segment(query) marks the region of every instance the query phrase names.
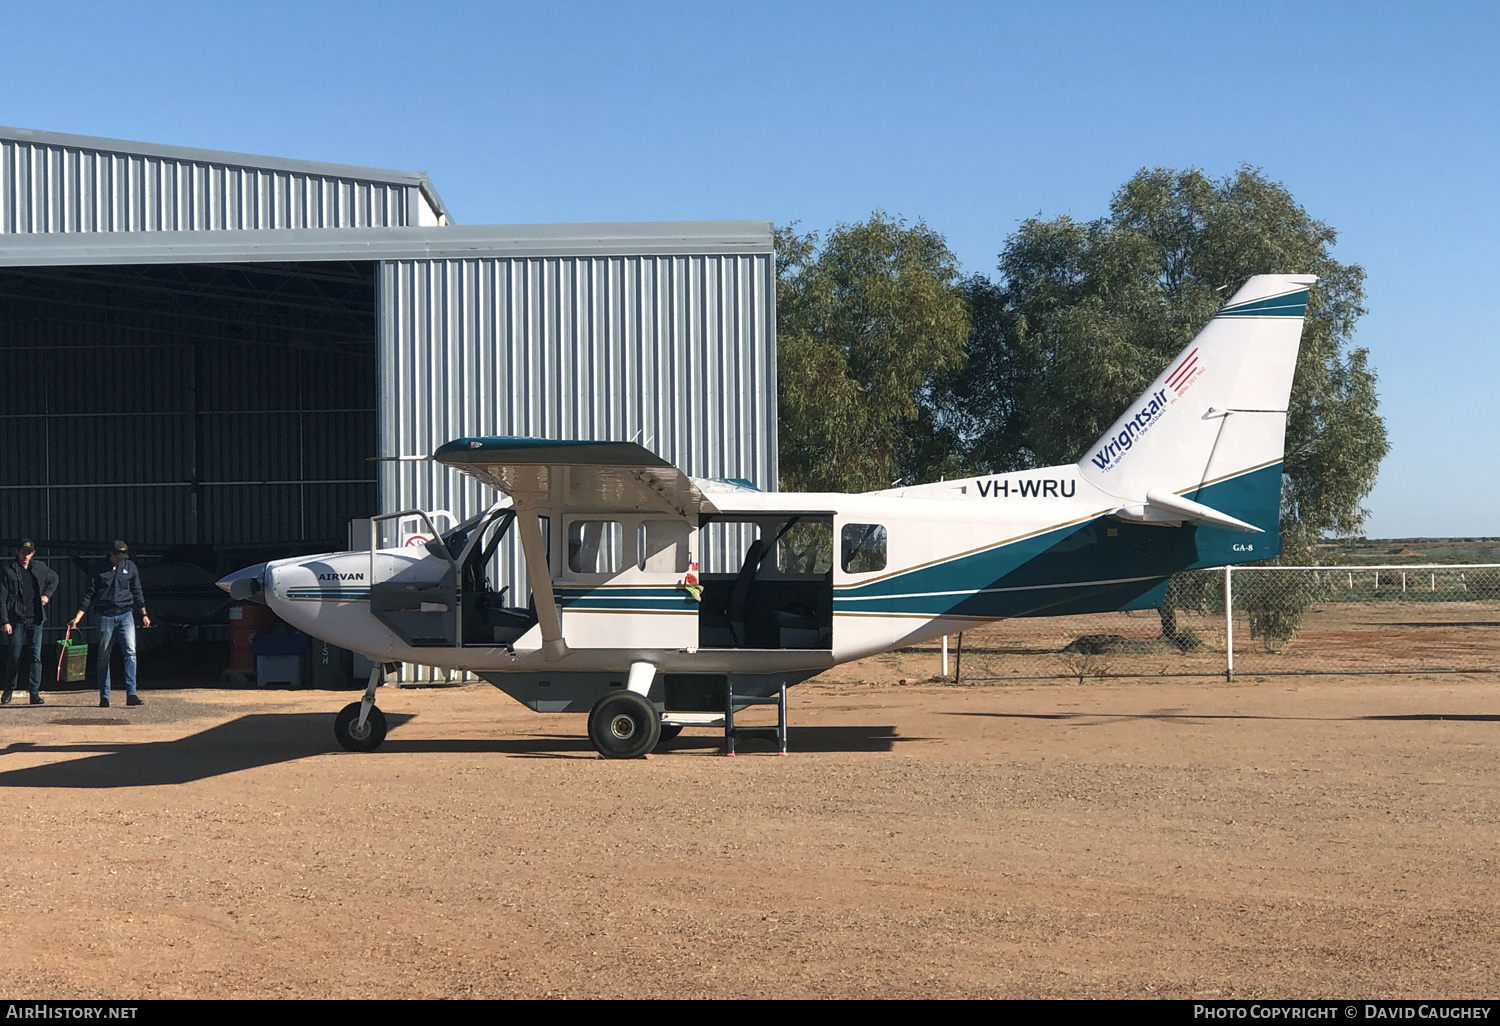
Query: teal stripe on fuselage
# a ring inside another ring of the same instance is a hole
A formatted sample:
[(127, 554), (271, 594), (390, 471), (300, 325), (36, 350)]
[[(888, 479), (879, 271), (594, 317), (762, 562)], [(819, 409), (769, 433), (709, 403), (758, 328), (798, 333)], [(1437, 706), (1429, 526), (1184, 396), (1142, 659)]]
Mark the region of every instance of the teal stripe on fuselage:
[(1170, 575), (1184, 570), (1271, 558), (1280, 552), (1278, 528), (1282, 469), (1279, 463), (1201, 488), (1189, 497), (1265, 530), (1262, 535), (1189, 524), (1177, 528), (1133, 523), (1106, 516), (990, 548), (858, 586), (839, 589), (835, 597), (835, 612), (850, 613), (991, 618), (1040, 615), (1061, 615), (1158, 606)]
[(288, 590), (287, 597), (292, 600), (341, 601), (364, 601), (370, 598), (370, 589), (347, 589), (293, 588)]
[(558, 602), (561, 609), (585, 611), (592, 610), (607, 610), (653, 612), (697, 612), (699, 607), (697, 603), (684, 600), (675, 604), (622, 600), (589, 599), (569, 602)]
[(572, 597), (607, 594), (623, 596), (657, 598), (685, 595), (684, 591), (679, 586), (606, 586), (594, 587), (558, 585), (553, 589), (559, 597), (568, 596)]
[(557, 603), (564, 609), (594, 609), (685, 612), (696, 612), (698, 605), (684, 590), (676, 587), (613, 587), (593, 589), (560, 587), (555, 589)]

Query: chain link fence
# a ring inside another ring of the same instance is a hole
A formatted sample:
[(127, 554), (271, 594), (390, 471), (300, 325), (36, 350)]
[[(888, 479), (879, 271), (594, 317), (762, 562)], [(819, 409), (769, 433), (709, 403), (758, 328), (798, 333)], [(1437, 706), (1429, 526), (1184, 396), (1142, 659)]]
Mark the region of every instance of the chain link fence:
[(967, 681), (1020, 679), (1164, 676), (1238, 676), (1439, 672), (1500, 673), (1500, 564), (1306, 567), (1237, 567), (1182, 574), (1173, 579), (1165, 609), (1089, 615), (1017, 619), (985, 625), (949, 640), (946, 668), (940, 641), (909, 650), (932, 655), (934, 674)]

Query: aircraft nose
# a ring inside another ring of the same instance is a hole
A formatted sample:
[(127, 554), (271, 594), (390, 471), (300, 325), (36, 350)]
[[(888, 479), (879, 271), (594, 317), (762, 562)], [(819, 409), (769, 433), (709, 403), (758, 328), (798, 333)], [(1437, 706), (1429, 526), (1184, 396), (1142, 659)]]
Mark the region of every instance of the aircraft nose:
[(217, 582), (217, 586), (237, 601), (264, 601), (264, 576), (268, 564), (261, 563), (226, 576)]

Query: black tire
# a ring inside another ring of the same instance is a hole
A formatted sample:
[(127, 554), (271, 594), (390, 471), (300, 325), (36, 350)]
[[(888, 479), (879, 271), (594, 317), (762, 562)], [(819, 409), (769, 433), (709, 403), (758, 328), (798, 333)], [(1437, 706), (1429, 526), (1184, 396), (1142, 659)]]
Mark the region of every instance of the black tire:
[(683, 725), (664, 725), (660, 726), (659, 737), (657, 747), (660, 748), (677, 738), (681, 733), (683, 729)]
[(383, 713), (375, 706), (371, 706), (363, 732), (356, 732), (355, 725), (359, 718), (361, 702), (356, 701), (345, 706), (337, 715), (334, 722), (334, 733), (339, 744), (346, 750), (356, 752), (373, 751), (383, 743), (387, 734), (387, 724)]
[(649, 754), (656, 746), (661, 735), (660, 717), (652, 703), (640, 695), (627, 691), (617, 691), (606, 695), (597, 702), (589, 714), (589, 739), (599, 753), (607, 758), (637, 758)]

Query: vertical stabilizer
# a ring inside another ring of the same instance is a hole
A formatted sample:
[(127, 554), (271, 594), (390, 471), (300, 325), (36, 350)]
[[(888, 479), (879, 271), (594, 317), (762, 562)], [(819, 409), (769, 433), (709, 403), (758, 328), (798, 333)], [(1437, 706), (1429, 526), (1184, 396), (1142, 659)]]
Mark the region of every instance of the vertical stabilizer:
[(1283, 458), (1286, 416), (1310, 286), (1317, 278), (1309, 275), (1257, 275), (1249, 280), (1078, 462), (1085, 480), (1124, 500), (1141, 503), (1149, 491), (1173, 493), (1225, 511), (1265, 531), (1276, 531), (1280, 500), (1280, 464)]

